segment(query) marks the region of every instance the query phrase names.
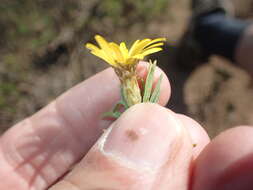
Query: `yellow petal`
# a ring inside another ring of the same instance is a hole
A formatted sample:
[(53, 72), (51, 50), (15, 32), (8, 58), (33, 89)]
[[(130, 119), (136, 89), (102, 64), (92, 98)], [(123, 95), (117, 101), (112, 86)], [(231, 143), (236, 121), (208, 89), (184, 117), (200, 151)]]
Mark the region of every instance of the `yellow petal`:
[(115, 43), (111, 42), (113, 43), (110, 43), (110, 47), (111, 47), (114, 53), (115, 60), (119, 61), (117, 62), (123, 63), (124, 62), (124, 58), (121, 51), (119, 46)]
[[(140, 40), (136, 40), (130, 49), (130, 51), (131, 53), (131, 50), (135, 49), (137, 45), (138, 43), (139, 45)], [(130, 53), (129, 53), (129, 54), (130, 54)]]
[(166, 41), (166, 38), (159, 38), (152, 40), (151, 43), (161, 42)]
[(107, 55), (109, 57), (112, 59), (113, 59), (112, 55), (112, 51), (109, 44), (102, 36), (98, 35), (96, 35), (95, 38), (97, 42), (101, 48)]
[(144, 57), (148, 55), (162, 50), (161, 46), (164, 45), (163, 41), (167, 40), (164, 38), (159, 38), (152, 40), (151, 39), (137, 40), (133, 43), (132, 47), (128, 50), (125, 43), (123, 42), (119, 45), (115, 43), (111, 42), (107, 42), (102, 36), (96, 34), (95, 38), (99, 46), (94, 45), (90, 43), (87, 43), (85, 47), (92, 51), (90, 52), (93, 54), (104, 60), (112, 66), (115, 67), (123, 66), (124, 65), (137, 64), (138, 60), (143, 59)]
[(139, 44), (140, 40), (136, 40), (132, 46), (131, 47), (129, 53), (129, 55), (132, 54), (132, 51), (137, 48), (135, 47)]
[(145, 40), (141, 40), (138, 44), (136, 44), (134, 48), (133, 46), (130, 50), (130, 51), (129, 55), (132, 56), (133, 56), (140, 53), (142, 49), (144, 49), (147, 44), (148, 44), (152, 41), (149, 39), (143, 39)]
[(151, 48), (153, 49), (149, 49), (145, 51), (142, 53), (140, 54), (143, 55), (144, 57), (150, 54), (152, 54), (158, 52), (162, 50), (162, 48)]
[(86, 46), (86, 48), (93, 51), (97, 51), (100, 50), (98, 47), (90, 43), (87, 43)]
[(131, 57), (129, 58), (125, 61), (125, 65), (129, 65), (136, 64), (138, 63), (138, 59)]
[(108, 63), (109, 64), (113, 66), (117, 67), (117, 65), (115, 61), (109, 57), (107, 55), (104, 51), (100, 50), (101, 51), (91, 51), (92, 54), (102, 59)]
[(125, 43), (123, 42), (121, 42), (120, 45), (120, 49), (122, 53), (125, 60), (129, 57), (129, 53)]
[(100, 52), (96, 51), (91, 51), (92, 54), (102, 59), (108, 63), (110, 62), (110, 60)]
[(147, 44), (146, 45), (144, 48), (145, 50), (145, 48), (149, 48), (149, 47), (154, 45), (157, 44), (163, 43), (163, 41), (166, 41), (166, 38), (158, 38), (153, 40), (152, 40)]
[(145, 47), (144, 51), (149, 49), (154, 48), (161, 46), (165, 45), (164, 44), (162, 41), (161, 43), (157, 43), (150, 45), (146, 47)]
[(141, 60), (144, 59), (144, 55), (142, 54), (138, 54), (132, 57), (133, 58)]

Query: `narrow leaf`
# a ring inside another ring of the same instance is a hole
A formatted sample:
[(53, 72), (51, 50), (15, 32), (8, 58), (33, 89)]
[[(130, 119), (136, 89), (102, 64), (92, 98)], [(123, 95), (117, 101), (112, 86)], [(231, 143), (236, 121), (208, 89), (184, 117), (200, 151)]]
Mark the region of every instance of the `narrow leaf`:
[(119, 112), (114, 112), (113, 114), (114, 118), (118, 119), (121, 115), (123, 113)]
[(123, 105), (125, 109), (126, 109), (124, 104), (122, 100), (116, 104), (112, 110), (113, 111), (107, 112), (106, 112), (101, 116), (104, 118), (110, 117), (113, 118), (117, 119), (122, 113), (121, 111), (120, 113), (120, 109), (121, 109)]
[(161, 83), (163, 76), (162, 74), (161, 74), (154, 90), (150, 99), (150, 102), (155, 103), (157, 103), (159, 101), (160, 93), (160, 89)]
[(154, 74), (155, 69), (156, 65), (156, 60), (153, 64), (150, 60), (150, 63), (148, 73), (145, 84), (143, 99), (143, 102), (147, 102), (149, 101), (152, 89)]
[(111, 118), (116, 119), (119, 117), (116, 117), (115, 112), (111, 111), (109, 112), (107, 112), (103, 113), (102, 118)]
[(123, 88), (121, 86), (120, 96), (121, 94), (121, 99), (119, 103), (121, 103), (124, 107), (126, 109), (130, 108), (129, 107), (125, 99), (123, 92)]

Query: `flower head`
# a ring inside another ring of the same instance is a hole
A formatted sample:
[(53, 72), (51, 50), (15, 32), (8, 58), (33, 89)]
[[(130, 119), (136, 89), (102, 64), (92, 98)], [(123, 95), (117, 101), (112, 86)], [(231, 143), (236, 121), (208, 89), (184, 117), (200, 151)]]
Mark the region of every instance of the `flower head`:
[[(127, 49), (126, 45), (123, 41), (119, 45), (113, 42), (109, 42), (105, 40), (102, 36), (96, 34), (95, 39), (98, 43), (98, 47), (90, 43), (87, 43), (86, 46), (91, 52), (93, 54), (99, 57), (105, 61), (113, 67), (115, 72), (119, 78), (121, 83), (121, 89), (122, 99), (128, 107), (142, 102), (142, 95), (140, 87), (138, 82), (138, 78), (136, 70), (136, 67), (140, 59), (141, 61), (144, 57), (148, 55), (162, 50), (161, 46), (164, 44), (165, 38), (159, 38), (152, 40), (150, 39), (138, 40), (134, 42), (130, 49)], [(147, 83), (151, 90), (152, 84), (152, 78), (151, 74)], [(144, 101), (149, 97), (149, 95), (145, 95)], [(150, 64), (154, 66), (149, 68), (155, 68), (154, 64)], [(154, 69), (150, 69), (150, 71)]]
[(138, 40), (134, 42), (130, 49), (127, 49), (126, 45), (123, 41), (119, 45), (113, 42), (108, 42), (101, 36), (96, 34), (95, 39), (100, 47), (98, 47), (90, 43), (87, 43), (86, 46), (90, 51), (91, 49), (91, 53), (99, 57), (108, 63), (115, 68), (123, 68), (128, 66), (135, 65), (146, 56), (162, 50), (161, 46), (164, 44), (165, 38), (159, 38), (152, 40), (150, 39)]

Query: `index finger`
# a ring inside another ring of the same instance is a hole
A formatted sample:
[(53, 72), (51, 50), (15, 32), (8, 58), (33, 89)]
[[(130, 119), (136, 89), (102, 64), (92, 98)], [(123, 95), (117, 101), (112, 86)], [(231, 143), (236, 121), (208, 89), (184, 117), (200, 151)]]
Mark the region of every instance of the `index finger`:
[[(45, 189), (70, 169), (70, 167), (83, 157), (102, 133), (104, 128), (110, 124), (101, 119), (101, 114), (110, 110), (115, 103), (119, 100), (119, 81), (111, 68), (106, 70), (94, 76), (73, 88), (58, 98), (36, 114), (25, 120), (19, 123), (4, 134), (0, 140), (0, 177), (7, 179), (0, 184), (0, 189), (17, 189), (26, 190), (31, 188), (38, 189)], [(169, 98), (170, 94), (170, 88), (168, 79), (164, 76), (161, 86), (160, 104), (165, 105)], [(140, 75), (145, 76), (146, 69), (146, 65), (142, 63), (138, 68)], [(162, 71), (158, 69), (155, 75), (157, 80)]]

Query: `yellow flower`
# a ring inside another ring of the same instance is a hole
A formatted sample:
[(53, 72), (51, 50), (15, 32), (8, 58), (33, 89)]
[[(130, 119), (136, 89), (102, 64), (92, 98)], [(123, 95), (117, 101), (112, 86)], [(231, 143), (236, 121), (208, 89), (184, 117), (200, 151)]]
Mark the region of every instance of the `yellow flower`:
[(120, 45), (117, 44), (113, 42), (108, 42), (101, 36), (96, 34), (95, 39), (100, 47), (98, 47), (90, 43), (87, 43), (86, 46), (90, 51), (91, 49), (91, 53), (99, 57), (108, 63), (112, 66), (116, 68), (120, 68), (131, 65), (134, 65), (138, 63), (138, 60), (142, 60), (146, 56), (162, 50), (161, 46), (164, 44), (165, 38), (158, 38), (153, 40), (149, 39), (139, 40), (135, 41), (134, 43), (129, 50), (127, 48), (125, 43), (121, 41)]
[(140, 59), (141, 61), (144, 57), (148, 55), (162, 50), (161, 46), (164, 44), (165, 38), (159, 38), (152, 40), (150, 39), (138, 40), (134, 42), (130, 49), (127, 49), (126, 45), (123, 41), (119, 45), (113, 42), (107, 42), (101, 35), (96, 35), (95, 38), (99, 46), (99, 47), (87, 42), (86, 46), (91, 52), (93, 54), (99, 57), (111, 65), (114, 69), (121, 82), (122, 92), (122, 96), (126, 103), (128, 107), (142, 102), (142, 96), (138, 81), (138, 77), (136, 71), (136, 67)]

